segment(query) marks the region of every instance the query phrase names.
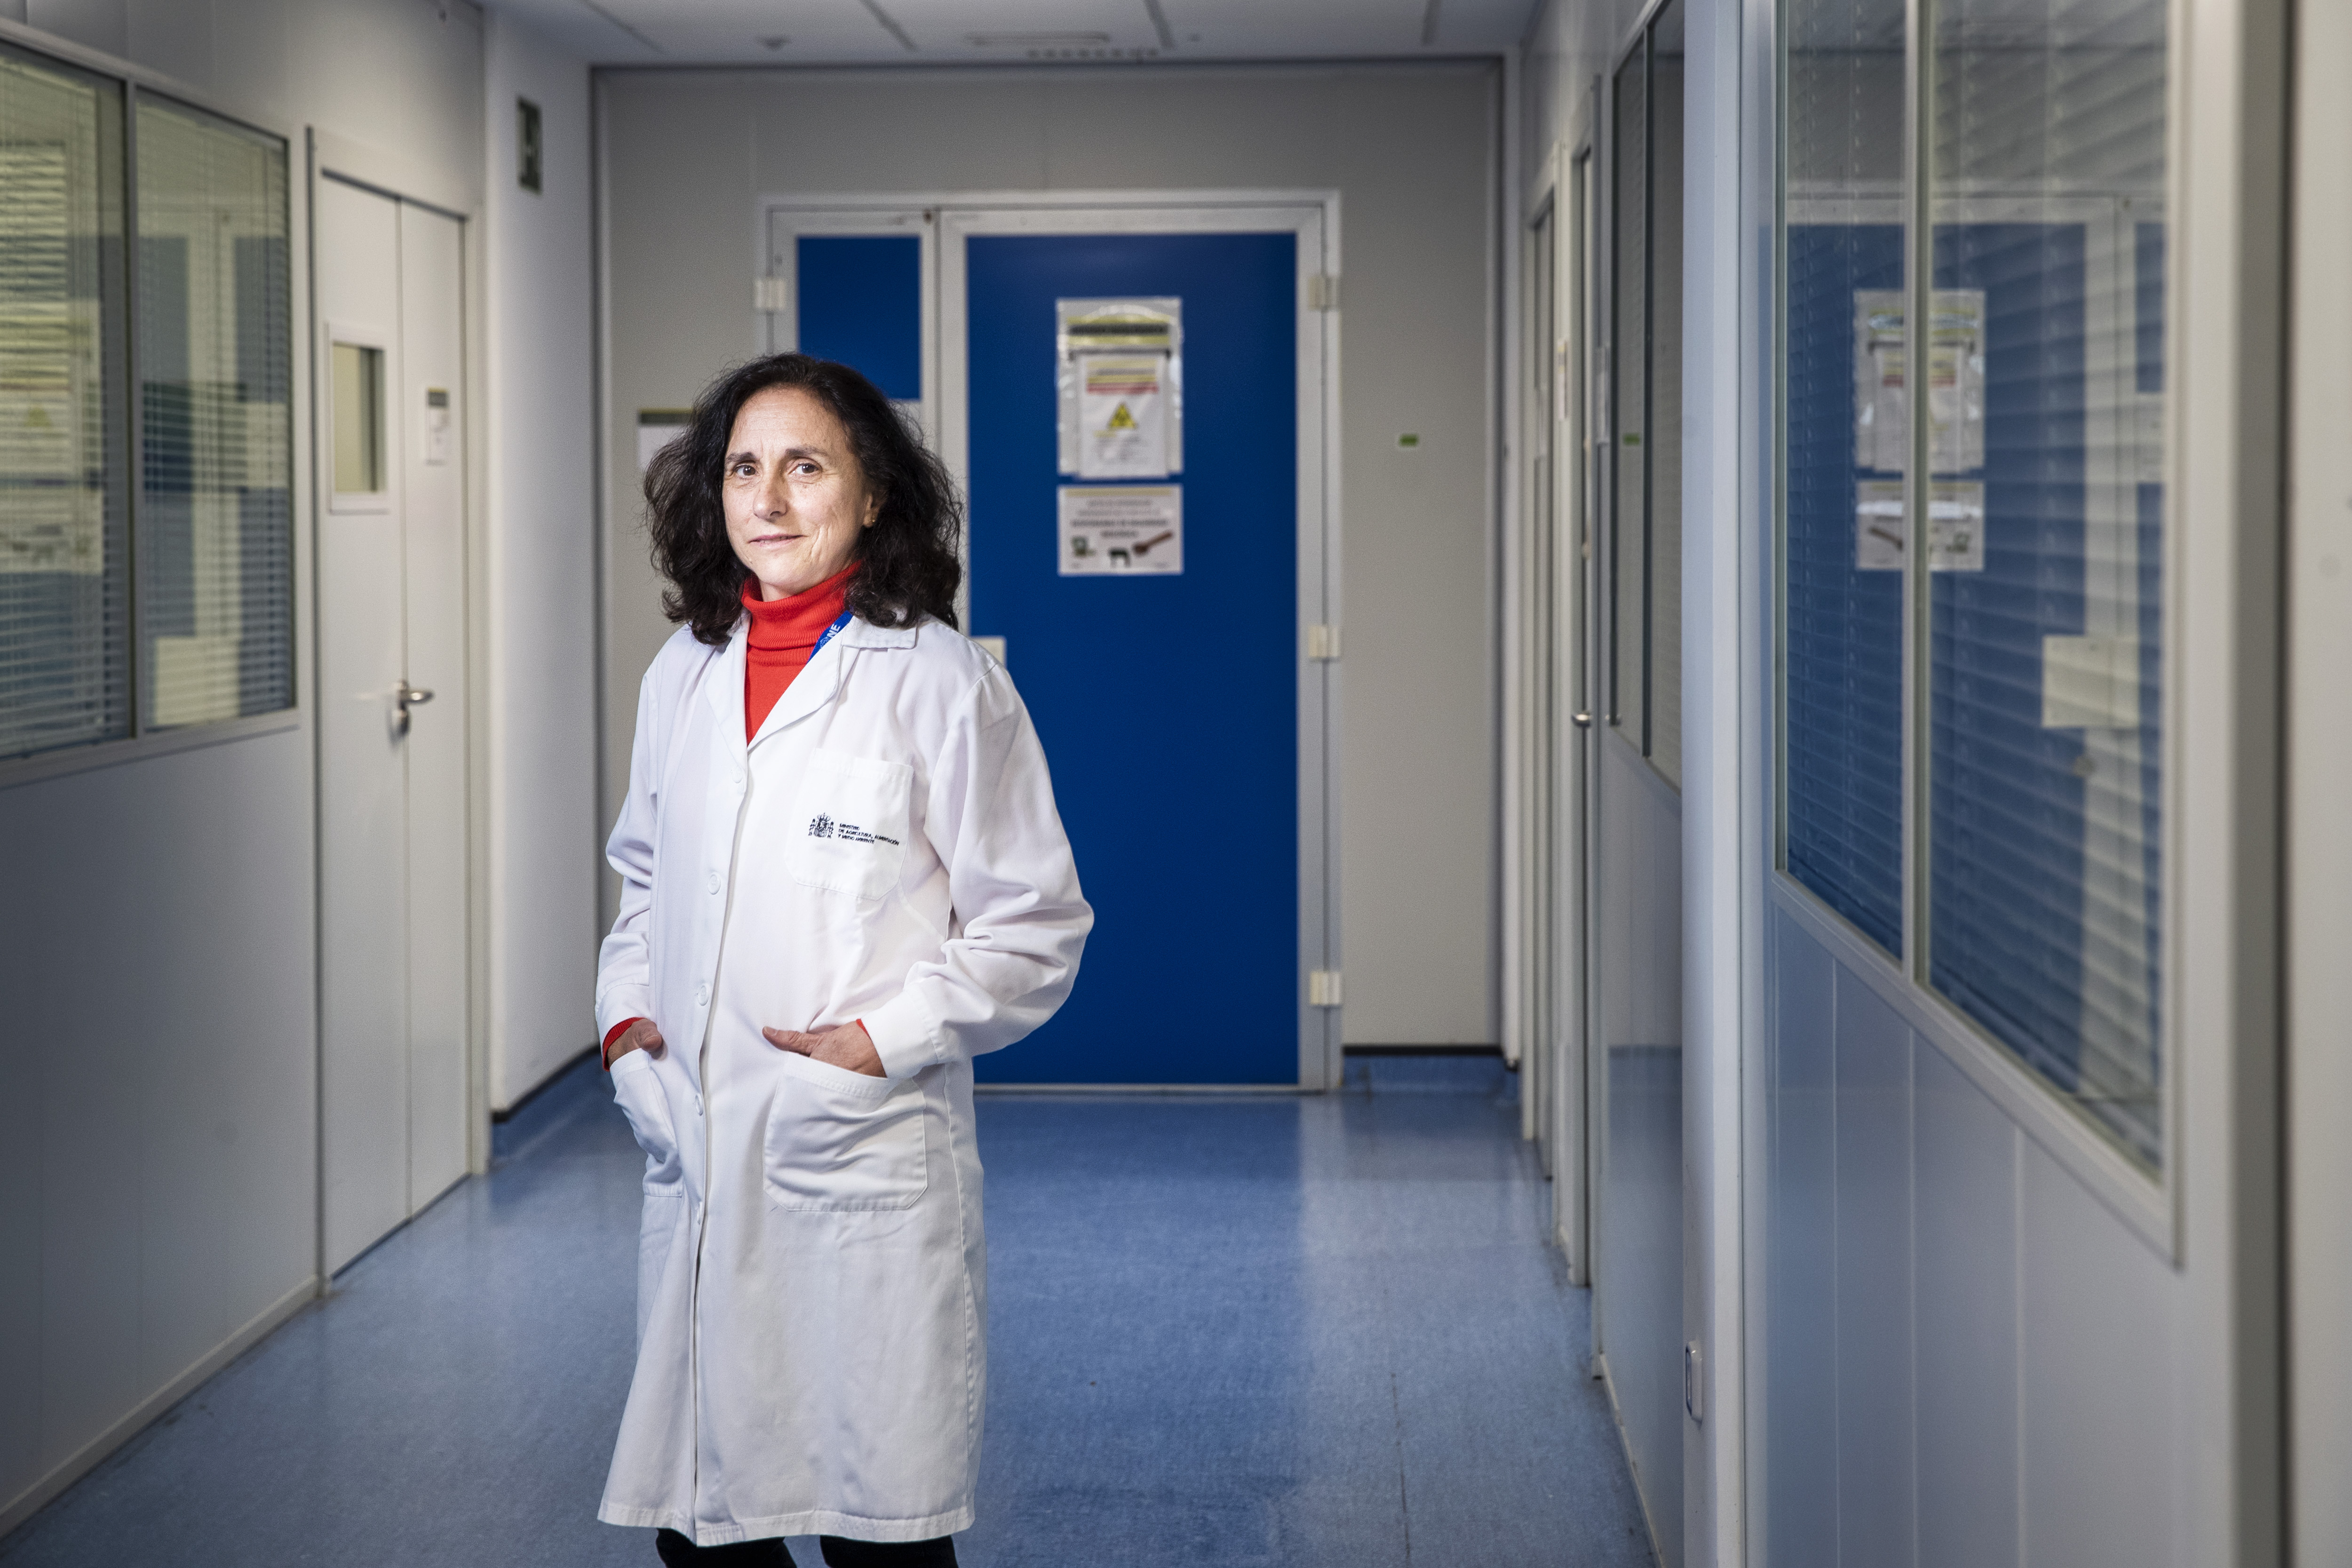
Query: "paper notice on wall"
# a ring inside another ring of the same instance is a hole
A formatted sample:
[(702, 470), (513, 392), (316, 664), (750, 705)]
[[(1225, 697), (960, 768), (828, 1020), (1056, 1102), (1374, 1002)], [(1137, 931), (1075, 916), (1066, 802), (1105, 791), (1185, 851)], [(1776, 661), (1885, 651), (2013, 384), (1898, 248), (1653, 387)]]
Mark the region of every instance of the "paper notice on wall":
[(1080, 448), (1076, 472), (1083, 478), (1165, 478), (1170, 472), (1167, 435), (1166, 355), (1162, 353), (1097, 353), (1078, 355)]
[(638, 473), (644, 474), (661, 449), (684, 433), (691, 422), (692, 411), (685, 409), (640, 409), (637, 417), (636, 442), (636, 462)]
[[(1930, 571), (1982, 571), (1984, 567), (1984, 486), (1973, 481), (1937, 481), (1930, 487), (1929, 507)], [(1906, 536), (1903, 481), (1866, 480), (1857, 485), (1856, 526), (1856, 569), (1865, 571), (1898, 571), (1903, 567)]]
[(1060, 574), (1181, 574), (1182, 568), (1181, 487), (1059, 487)]
[[(1985, 293), (1981, 290), (1936, 290), (1931, 299), (1933, 318), (1927, 353), (1931, 473), (1951, 474), (1979, 470), (1984, 464)], [(1855, 466), (1865, 470), (1897, 474), (1907, 470), (1910, 437), (1907, 399), (1911, 356), (1906, 332), (1905, 295), (1899, 290), (1859, 290), (1855, 296)]]

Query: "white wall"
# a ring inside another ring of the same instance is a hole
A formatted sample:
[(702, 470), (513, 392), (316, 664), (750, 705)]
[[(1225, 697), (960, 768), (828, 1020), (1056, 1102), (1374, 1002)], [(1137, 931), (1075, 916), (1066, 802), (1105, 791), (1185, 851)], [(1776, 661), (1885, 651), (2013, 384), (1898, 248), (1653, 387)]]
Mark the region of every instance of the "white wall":
[[(297, 458), (301, 722), (265, 735), (0, 788), (0, 843), (8, 846), (7, 897), (0, 901), (0, 985), (12, 1020), (0, 1043), (16, 1161), (0, 1215), (0, 1531), (4, 1531), (316, 1289), (317, 1222), (314, 767), (309, 578), (310, 484), (307, 457)], [(306, 226), (302, 126), (386, 148), (458, 191), (474, 190), (481, 174), (481, 14), (461, 0), (442, 10), (421, 0), (31, 0), (28, 21), (49, 37), (114, 53), (290, 133), (296, 235)], [(307, 340), (308, 247), (297, 240), (293, 285), (299, 342)], [(295, 397), (307, 408), (309, 355), (295, 353)]]
[[(1339, 188), (1343, 259), (1341, 449), (1345, 626), (1342, 863), (1346, 1040), (1356, 1043), (1493, 1042), (1494, 803), (1491, 590), (1486, 571), (1495, 452), (1490, 308), (1498, 72), (1487, 66), (897, 73), (611, 72), (603, 76), (610, 292), (604, 810), (618, 805), (640, 673), (667, 631), (646, 557), (631, 426), (636, 408), (683, 406), (718, 370), (757, 348), (750, 296), (759, 196), (805, 191)], [(1418, 451), (1398, 450), (1402, 432), (1422, 435)]]
[[(598, 932), (595, 713), (594, 312), (589, 72), (585, 64), (495, 13), (487, 26), (484, 345), (487, 361), (487, 674), (489, 1083), (491, 1106), (504, 1110), (593, 1041), (589, 1006)], [(542, 188), (539, 195), (520, 188), (517, 174), (518, 97), (541, 110)]]

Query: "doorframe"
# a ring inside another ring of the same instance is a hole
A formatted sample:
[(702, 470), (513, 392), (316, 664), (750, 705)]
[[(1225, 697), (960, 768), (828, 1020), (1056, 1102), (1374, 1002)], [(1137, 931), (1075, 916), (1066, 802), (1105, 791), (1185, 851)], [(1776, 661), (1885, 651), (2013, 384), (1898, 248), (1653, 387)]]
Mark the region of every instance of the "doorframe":
[[(1516, 627), (1504, 645), (1516, 651), (1505, 675), (1528, 688), (1524, 700), (1507, 703), (1507, 722), (1526, 735), (1506, 734), (1507, 798), (1520, 802), (1506, 826), (1539, 847), (1540, 884), (1506, 897), (1507, 1007), (1529, 1066), (1526, 1133), (1544, 1140), (1553, 1192), (1552, 1231), (1575, 1284), (1591, 1285), (1597, 1148), (1590, 1107), (1591, 1019), (1590, 893), (1591, 731), (1574, 719), (1591, 713), (1593, 563), (1587, 558), (1594, 511), (1590, 426), (1594, 227), (1593, 148), (1587, 137), (1558, 142), (1549, 148), (1525, 195), (1524, 275), (1529, 293), (1518, 353), (1529, 357), (1522, 394), (1541, 392), (1535, 376), (1551, 378), (1542, 448), (1549, 456), (1549, 556), (1538, 551), (1534, 424), (1522, 460), (1520, 516), (1507, 539), (1507, 562), (1549, 562), (1546, 596), (1521, 609), (1506, 601)], [(1536, 289), (1550, 290), (1549, 342), (1538, 343), (1531, 335)], [(1538, 225), (1550, 224), (1549, 273), (1538, 268)], [(1538, 395), (1527, 417), (1540, 420), (1547, 400)], [(1505, 871), (1529, 856), (1507, 849)]]
[[(881, 226), (895, 216), (922, 214), (926, 282), (925, 395), (935, 447), (960, 488), (968, 489), (969, 470), (964, 252), (961, 241), (979, 233), (1291, 233), (1297, 237), (1297, 597), (1294, 652), (1297, 698), (1298, 882), (1297, 1089), (1336, 1089), (1344, 1075), (1342, 1007), (1310, 1001), (1309, 973), (1342, 970), (1339, 805), (1343, 670), (1338, 658), (1309, 658), (1309, 627), (1342, 626), (1339, 375), (1339, 324), (1335, 286), (1318, 301), (1313, 279), (1340, 278), (1339, 195), (1336, 190), (1215, 190), (1149, 191), (813, 192), (764, 195), (754, 205), (761, 277), (768, 277), (773, 224), (823, 221), (835, 233), (905, 232)], [(756, 309), (755, 342), (769, 344), (772, 312)], [(786, 290), (753, 298), (755, 307), (788, 301)], [(968, 584), (957, 606), (968, 620)]]
[[(313, 605), (320, 593), (317, 532), (331, 516), (352, 510), (334, 506), (331, 461), (317, 460), (331, 440), (331, 345), (336, 330), (361, 334), (344, 341), (381, 341), (386, 355), (386, 400), (396, 398), (399, 324), (354, 323), (326, 318), (319, 308), (318, 191), (330, 179), (456, 220), (461, 232), (459, 345), (463, 394), (461, 500), (463, 668), (467, 716), (463, 745), (466, 817), (467, 1026), (465, 1043), (467, 1175), (488, 1174), (492, 1153), (489, 1071), (489, 874), (488, 752), (489, 700), (488, 660), (477, 655), (488, 646), (488, 384), (478, 322), (487, 289), (487, 258), (478, 192), (401, 154), (312, 126), (304, 129), (300, 196), (296, 240), (303, 260), (298, 325), (310, 341), (301, 354), (303, 408), (297, 414), (298, 481), (307, 479), (309, 518), (298, 521), (302, 581)], [(313, 931), (315, 1266), (323, 1293), (331, 1276), (327, 1266), (324, 1085), (326, 954), (322, 931)], [(320, 795), (321, 726), (312, 724), (313, 901), (323, 898), (327, 803)], [(324, 629), (314, 613), (298, 628), (305, 684), (315, 679)], [(393, 467), (392, 509), (402, 504), (397, 442), (387, 418), (386, 437)]]
[(2352, 580), (2341, 569), (2352, 548), (2352, 456), (2340, 437), (2352, 408), (2352, 374), (2341, 349), (2352, 337), (2352, 303), (2332, 281), (2352, 240), (2352, 173), (2335, 153), (2352, 132), (2352, 102), (2331, 88), (2352, 59), (2352, 21), (2337, 5), (2304, 0), (2296, 6), (2289, 158), (2287, 510), (2283, 585), (2285, 634), (2284, 872), (2285, 923), (2283, 1078), (2284, 1301), (2280, 1384), (2285, 1394), (2285, 1506), (2288, 1560), (2306, 1567), (2352, 1560), (2352, 1502), (2340, 1480), (2352, 1456), (2352, 1415), (2344, 1396), (2352, 1381), (2352, 1251), (2341, 1217), (2341, 1194), (2352, 1188), (2352, 1142), (2345, 1139), (2346, 1106), (2352, 1103), (2352, 978), (2340, 960), (2352, 928), (2352, 825), (2337, 802), (2351, 748), (2332, 673), (2344, 668), (2352, 642)]
[(1297, 237), (1297, 604), (1293, 653), (1297, 687), (1298, 832), (1297, 1086), (1304, 1089), (1337, 1089), (1344, 1073), (1340, 1006), (1316, 1005), (1309, 994), (1312, 970), (1340, 971), (1339, 815), (1339, 660), (1309, 658), (1308, 627), (1340, 625), (1337, 465), (1338, 328), (1335, 310), (1317, 308), (1312, 279), (1339, 276), (1337, 233), (1339, 195), (1335, 193), (1073, 193), (941, 203), (936, 230), (939, 253), (940, 450), (959, 487), (968, 493), (970, 463), (964, 240), (976, 235), (1036, 233), (1290, 233)]
[[(923, 391), (918, 418), (927, 439), (937, 445), (940, 424), (940, 352), (937, 220), (940, 204), (906, 197), (861, 199), (821, 196), (792, 197), (762, 201), (754, 276), (780, 286), (756, 297), (755, 352), (762, 355), (798, 350), (797, 245), (784, 243), (807, 236), (918, 238), (920, 257), (920, 374)], [(959, 614), (969, 608), (964, 591), (959, 586)]]

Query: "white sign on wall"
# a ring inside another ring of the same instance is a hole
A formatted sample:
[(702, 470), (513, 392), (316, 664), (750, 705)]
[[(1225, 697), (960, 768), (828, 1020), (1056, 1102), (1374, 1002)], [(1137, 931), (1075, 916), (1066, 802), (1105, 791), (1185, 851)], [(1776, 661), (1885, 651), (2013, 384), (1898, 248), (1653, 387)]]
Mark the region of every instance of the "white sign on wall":
[(638, 415), (636, 436), (636, 464), (640, 476), (647, 470), (653, 458), (670, 442), (685, 433), (691, 422), (692, 412), (687, 409), (640, 409)]

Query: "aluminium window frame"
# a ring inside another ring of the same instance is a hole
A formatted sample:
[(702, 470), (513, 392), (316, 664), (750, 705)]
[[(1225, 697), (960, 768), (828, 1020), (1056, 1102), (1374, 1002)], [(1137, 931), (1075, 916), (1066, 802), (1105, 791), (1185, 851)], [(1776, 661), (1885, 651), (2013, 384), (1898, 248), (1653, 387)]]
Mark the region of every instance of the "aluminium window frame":
[[(0, 791), (95, 770), (296, 730), (308, 722), (312, 700), (301, 648), (309, 632), (310, 554), (302, 490), (307, 454), (298, 439), (297, 407), (309, 393), (304, 356), (297, 350), (309, 269), (303, 209), (298, 203), (294, 133), (288, 125), (247, 111), (198, 88), (109, 54), (67, 41), (20, 22), (0, 19), (0, 43), (36, 60), (112, 81), (121, 87), (124, 258), (121, 282), (124, 342), (117, 362), (125, 380), (124, 493), (130, 731), (127, 735), (0, 759)], [(288, 379), (287, 422), (289, 607), (288, 654), (292, 701), (282, 709), (206, 723), (155, 728), (146, 722), (144, 684), (146, 671), (144, 585), (140, 566), (143, 419), (139, 399), (137, 123), (140, 100), (151, 97), (203, 114), (278, 148), (284, 162), (282, 195), (288, 247)]]
[[(1902, 637), (1902, 926), (1900, 952), (1889, 953), (1788, 870), (1787, 585), (1789, 392), (1787, 244), (1791, 211), (1807, 198), (1789, 180), (1787, 0), (1773, 0), (1776, 96), (1772, 148), (1769, 493), (1772, 509), (1763, 620), (1769, 644), (1765, 738), (1772, 752), (1759, 773), (1768, 783), (1769, 906), (1801, 927), (2153, 1249), (2178, 1264), (2182, 1242), (2183, 917), (2183, 622), (2185, 424), (2180, 416), (2182, 268), (2168, 259), (2165, 282), (2167, 383), (2162, 466), (2160, 844), (2164, 871), (2159, 895), (2161, 1001), (2158, 1036), (2160, 1154), (2151, 1168), (2075, 1101), (1930, 983), (1929, 861), (1932, 818), (1932, 573), (1925, 567), (1930, 431), (1926, 399), (1909, 400)], [(1904, 227), (1906, 313), (1914, 322), (1929, 320), (1937, 210), (1957, 205), (1988, 211), (2008, 204), (1957, 183), (1940, 203), (1926, 128), (1934, 124), (1936, 0), (1905, 0), (1903, 183), (1884, 196)], [(2167, 35), (2167, 165), (2160, 205), (2171, 250), (2188, 209), (2181, 131), (2188, 75), (2177, 14)], [(2032, 205), (2088, 205), (2094, 195), (2073, 190)]]
[[(1604, 556), (1600, 627), (1605, 713), (1600, 721), (1631, 745), (1654, 782), (1678, 801), (1683, 794), (1679, 773), (1669, 778), (1655, 757), (1656, 534), (1656, 281), (1653, 270), (1657, 228), (1657, 121), (1655, 28), (1671, 0), (1647, 0), (1600, 80), (1598, 133), (1594, 138), (1597, 226), (1601, 229), (1599, 293), (1604, 329), (1592, 342), (1601, 391), (1596, 401), (1609, 461), (1595, 478), (1597, 535)], [(1642, 489), (1638, 563), (1626, 562), (1618, 545), (1621, 464), (1624, 458), (1624, 401), (1617, 374), (1617, 309), (1621, 246), (1617, 143), (1619, 76), (1638, 57), (1641, 71), (1643, 141), (1641, 158), (1642, 373), (1639, 461)], [(1620, 654), (1618, 607), (1624, 573), (1638, 564), (1639, 668), (1632, 687), (1640, 700), (1638, 733), (1629, 733), (1624, 701), (1629, 688)], [(1678, 275), (1675, 282), (1678, 306), (1683, 279)]]

